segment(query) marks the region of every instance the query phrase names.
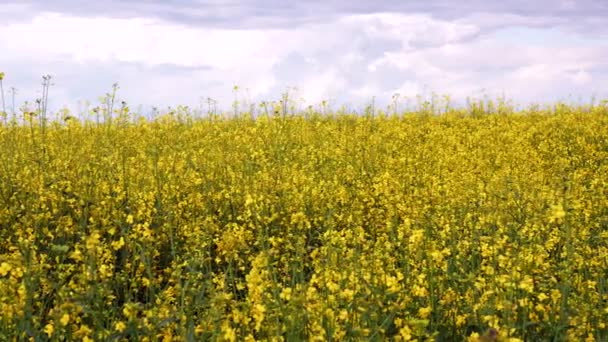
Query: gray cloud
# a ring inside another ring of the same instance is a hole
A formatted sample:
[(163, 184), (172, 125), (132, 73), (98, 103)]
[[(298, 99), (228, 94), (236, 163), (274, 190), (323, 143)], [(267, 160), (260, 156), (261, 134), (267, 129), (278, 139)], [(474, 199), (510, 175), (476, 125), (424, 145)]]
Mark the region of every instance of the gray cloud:
[(599, 28), (608, 15), (608, 2), (601, 0), (540, 0), (534, 1), (522, 0), (500, 1), (474, 0), (464, 0), (456, 3), (452, 0), (409, 1), (395, 0), (374, 1), (360, 0), (347, 1), (337, 0), (319, 0), (297, 1), (272, 0), (260, 1), (253, 0), (227, 1), (192, 0), (188, 1), (168, 0), (116, 0), (96, 1), (64, 0), (24, 0), (11, 3), (31, 6), (34, 11), (52, 11), (77, 15), (92, 16), (105, 15), (113, 17), (152, 17), (192, 25), (249, 28), (290, 27), (320, 22), (339, 15), (350, 14), (362, 14), (386, 12), (401, 13), (426, 13), (438, 18), (452, 20), (486, 14), (514, 15), (525, 18), (541, 17), (553, 19), (545, 21), (547, 25), (562, 25), (579, 29), (583, 27)]
[[(608, 16), (608, 4), (603, 1), (491, 1), (471, 0), (458, 2), (439, 0), (422, 2), (402, 1), (223, 1), (125, 1), (25, 0), (0, 6), (0, 16), (11, 17), (13, 22), (48, 11), (81, 17), (154, 18), (163, 22), (89, 20), (75, 21), (65, 17), (39, 19), (34, 28), (14, 29), (34, 41), (44, 32), (43, 47), (31, 50), (29, 42), (16, 46), (0, 57), (1, 66), (11, 80), (19, 79), (20, 98), (33, 98), (39, 89), (40, 75), (51, 72), (57, 76), (51, 99), (59, 106), (78, 99), (94, 100), (108, 91), (114, 81), (121, 85), (120, 95), (131, 102), (163, 106), (171, 104), (198, 104), (200, 98), (212, 97), (228, 108), (233, 98), (232, 86), (238, 84), (246, 97), (246, 87), (251, 87), (251, 101), (277, 99), (289, 85), (301, 88), (300, 95), (313, 103), (323, 98), (358, 105), (378, 96), (378, 105), (388, 102), (394, 92), (410, 97), (429, 91), (450, 94), (460, 98), (477, 95), (482, 88), (495, 95), (503, 92), (519, 101), (550, 100), (565, 97), (574, 90), (578, 94), (591, 94), (608, 81), (606, 56), (608, 47), (601, 39), (608, 32), (601, 19)], [(551, 43), (545, 36), (525, 37), (543, 31), (553, 34)], [(90, 24), (96, 27), (79, 30), (80, 35), (73, 35), (74, 28)], [(497, 34), (506, 30), (521, 27), (525, 30)], [(581, 41), (565, 40), (567, 32)], [(89, 34), (94, 34), (95, 46), (89, 44)]]

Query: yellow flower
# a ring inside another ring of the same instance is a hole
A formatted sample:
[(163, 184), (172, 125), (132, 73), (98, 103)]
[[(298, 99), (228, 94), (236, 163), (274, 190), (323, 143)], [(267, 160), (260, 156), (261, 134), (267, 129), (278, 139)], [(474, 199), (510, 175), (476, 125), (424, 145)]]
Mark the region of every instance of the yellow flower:
[(102, 278), (109, 278), (112, 276), (113, 272), (111, 267), (106, 264), (102, 264), (99, 268), (99, 273)]
[(70, 258), (76, 261), (81, 261), (83, 260), (83, 256), (81, 251), (79, 249), (75, 249), (70, 255)]
[(2, 264), (0, 264), (0, 276), (5, 276), (9, 273), (12, 268), (12, 267), (9, 263), (5, 262), (2, 262)]
[(561, 221), (566, 215), (566, 213), (561, 203), (556, 205), (552, 205), (550, 209), (549, 220), (551, 222), (561, 222)]
[(121, 321), (122, 322), (117, 322), (115, 325), (115, 330), (119, 332), (123, 332), (126, 328), (126, 324), (125, 323)]
[(77, 331), (75, 332), (75, 336), (80, 337), (82, 337), (83, 341), (86, 339), (88, 339), (88, 341), (92, 341), (89, 336), (93, 333), (92, 329), (90, 328), (86, 325), (81, 325)]
[(91, 233), (87, 239), (86, 240), (86, 247), (89, 252), (93, 252), (95, 248), (99, 245), (101, 237), (101, 235), (99, 232), (95, 231), (96, 232)]
[(70, 321), (70, 317), (69, 314), (65, 313), (64, 313), (60, 319), (60, 322), (62, 326), (66, 326), (69, 322)]
[(280, 298), (284, 300), (289, 301), (291, 298), (292, 289), (288, 287), (282, 290), (279, 296), (280, 296)]
[(412, 332), (410, 328), (406, 325), (407, 326), (402, 327), (399, 331), (401, 338), (405, 341), (410, 341), (412, 338)]
[(124, 246), (125, 244), (124, 237), (120, 237), (120, 239), (111, 243), (112, 247), (114, 250), (118, 250)]
[(221, 326), (223, 338), (227, 341), (231, 341), (232, 342), (236, 341), (237, 337), (236, 332), (230, 325), (229, 323), (225, 322)]
[(135, 318), (137, 314), (138, 310), (137, 305), (133, 303), (129, 303), (125, 304), (122, 311), (126, 318), (131, 319)]
[(466, 316), (464, 315), (460, 315), (456, 316), (456, 326), (460, 327), (464, 325), (466, 322)]
[(47, 334), (48, 337), (51, 337), (53, 335), (54, 331), (54, 325), (52, 323), (48, 323), (44, 328), (43, 332)]
[(418, 316), (423, 319), (425, 319), (429, 317), (432, 311), (431, 305), (427, 307), (423, 307), (418, 310)]
[(258, 331), (260, 330), (262, 323), (265, 317), (265, 313), (266, 309), (264, 305), (262, 304), (254, 304), (253, 309), (253, 313), (252, 313), (255, 323), (255, 330)]
[(534, 281), (531, 277), (527, 276), (522, 280), (521, 280), (518, 287), (521, 289), (522, 289), (529, 293), (533, 293), (534, 291)]
[(467, 341), (472, 342), (476, 342), (480, 341), (480, 337), (479, 333), (475, 332), (473, 332), (467, 339)]

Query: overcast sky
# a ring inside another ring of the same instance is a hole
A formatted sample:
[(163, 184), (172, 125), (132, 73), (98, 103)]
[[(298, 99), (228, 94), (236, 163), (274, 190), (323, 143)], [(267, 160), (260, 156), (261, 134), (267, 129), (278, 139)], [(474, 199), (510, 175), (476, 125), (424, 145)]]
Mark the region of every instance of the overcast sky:
[(608, 97), (608, 1), (576, 0), (496, 1), (492, 0), (434, 1), (377, 0), (323, 1), (250, 0), (244, 1), (162, 0), (115, 0), (93, 1), (59, 0), (0, 0), (0, 70), (6, 73), (4, 84), (5, 92), (15, 86), (17, 104), (40, 97), (42, 74), (52, 74), (54, 84), (50, 90), (51, 108), (67, 105), (74, 109), (78, 101), (88, 100), (94, 103), (117, 82), (120, 86), (119, 97), (131, 104), (163, 107), (182, 104), (197, 107), (202, 99), (211, 97), (228, 109), (234, 97), (233, 87), (238, 84), (240, 101), (277, 100), (288, 87), (298, 89), (290, 92), (304, 103), (315, 104), (327, 99), (332, 105), (348, 104), (354, 107), (361, 106), (375, 97), (377, 103), (386, 104), (396, 92), (403, 98), (413, 99), (416, 95), (447, 94), (457, 101), (467, 97), (504, 96), (519, 103), (588, 100), (594, 95), (602, 100)]

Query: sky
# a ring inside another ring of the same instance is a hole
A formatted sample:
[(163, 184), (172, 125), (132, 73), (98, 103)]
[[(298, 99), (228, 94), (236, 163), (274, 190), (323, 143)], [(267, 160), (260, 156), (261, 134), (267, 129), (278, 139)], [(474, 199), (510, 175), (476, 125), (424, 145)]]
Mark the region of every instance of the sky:
[(115, 0), (93, 1), (59, 0), (0, 0), (0, 71), (6, 74), (3, 83), (7, 108), (11, 106), (13, 87), (16, 105), (39, 98), (42, 93), (42, 75), (52, 75), (49, 109), (65, 107), (80, 111), (85, 100), (94, 105), (118, 83), (118, 97), (133, 108), (139, 106), (163, 108), (180, 105), (207, 108), (207, 99), (212, 98), (222, 108), (230, 108), (235, 98), (243, 105), (279, 100), (285, 92), (300, 106), (319, 105), (323, 100), (333, 107), (344, 105), (357, 109), (373, 101), (378, 106), (389, 105), (394, 95), (405, 105), (415, 103), (417, 98), (428, 99), (433, 94), (450, 96), (453, 102), (462, 103), (466, 98), (503, 97), (520, 104), (584, 101), (608, 99), (608, 0), (514, 0), (510, 1), (478, 0), (451, 1), (447, 0), (408, 1), (396, 0), (322, 0), (295, 1), (277, 0), (212, 1), (194, 0)]

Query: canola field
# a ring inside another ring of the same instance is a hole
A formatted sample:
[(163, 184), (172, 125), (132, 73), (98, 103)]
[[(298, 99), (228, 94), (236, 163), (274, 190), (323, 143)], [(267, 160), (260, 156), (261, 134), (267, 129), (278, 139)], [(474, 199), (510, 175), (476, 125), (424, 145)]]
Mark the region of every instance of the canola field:
[(2, 124), (0, 132), (0, 341), (66, 341), (255, 341), (383, 341), (608, 341), (608, 107), (586, 108), (559, 105), (552, 110), (534, 109), (497, 114), (451, 110), (444, 114), (370, 115), (340, 114), (219, 118), (198, 118), (168, 115), (152, 120), (117, 120), (105, 123), (74, 120), (40, 124), (33, 115), (23, 125)]

